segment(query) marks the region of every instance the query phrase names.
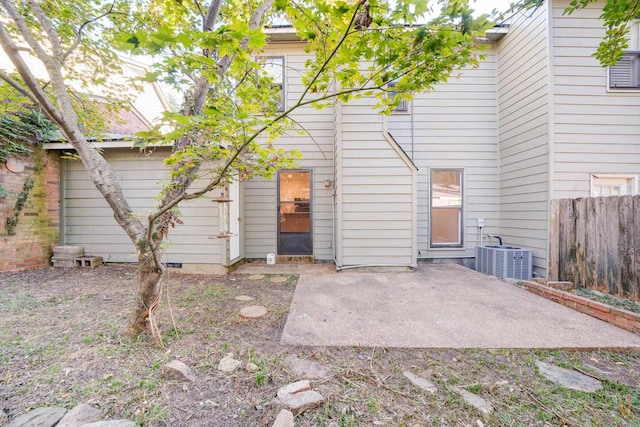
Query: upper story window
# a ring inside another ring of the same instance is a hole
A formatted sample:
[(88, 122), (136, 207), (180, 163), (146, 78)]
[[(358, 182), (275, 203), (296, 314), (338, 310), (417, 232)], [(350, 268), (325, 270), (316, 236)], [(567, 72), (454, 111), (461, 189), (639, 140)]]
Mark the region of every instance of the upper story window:
[(624, 56), (614, 65), (609, 67), (609, 89), (640, 89), (640, 52), (626, 52)]
[(604, 196), (613, 196), (634, 195), (638, 193), (638, 176), (612, 174), (614, 175), (599, 174), (597, 175), (593, 174), (591, 178), (591, 197)]
[(284, 57), (280, 56), (276, 57), (265, 57), (264, 71), (274, 80), (274, 84), (279, 88), (279, 98), (277, 101), (277, 111), (282, 113), (285, 109), (285, 84), (284, 86), (285, 78)]
[[(408, 110), (408, 101), (404, 100), (402, 100), (398, 106), (393, 109), (393, 112), (407, 112)], [(392, 98), (398, 93), (394, 91), (396, 83), (397, 82), (389, 82), (387, 85), (389, 91), (388, 94), (389, 97)]]

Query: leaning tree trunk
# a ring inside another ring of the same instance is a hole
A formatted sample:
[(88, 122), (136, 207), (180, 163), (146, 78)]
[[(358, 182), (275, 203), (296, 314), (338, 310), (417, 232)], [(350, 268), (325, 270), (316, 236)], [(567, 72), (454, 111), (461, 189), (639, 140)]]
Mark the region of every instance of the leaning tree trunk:
[(155, 312), (161, 300), (164, 275), (164, 270), (156, 266), (152, 253), (139, 254), (138, 261), (138, 268), (139, 272), (138, 283), (138, 292), (134, 310), (131, 315), (127, 330), (127, 335), (132, 336), (137, 336), (150, 330), (158, 342), (160, 338)]

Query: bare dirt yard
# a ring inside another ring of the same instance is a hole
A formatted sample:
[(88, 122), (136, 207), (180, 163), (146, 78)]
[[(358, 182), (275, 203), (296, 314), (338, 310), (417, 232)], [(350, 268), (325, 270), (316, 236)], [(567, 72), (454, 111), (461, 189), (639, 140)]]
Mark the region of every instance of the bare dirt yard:
[[(297, 415), (296, 426), (379, 426), (640, 426), (640, 354), (600, 351), (482, 350), (297, 347), (279, 345), (279, 341), (297, 280), (297, 276), (252, 276), (240, 274), (222, 276), (170, 273), (166, 286), (161, 321), (165, 347), (157, 347), (150, 336), (131, 339), (122, 334), (136, 293), (136, 267), (109, 264), (95, 269), (68, 269), (52, 268), (16, 273), (0, 273), (0, 426), (33, 408), (44, 406), (73, 407), (84, 402), (102, 410), (106, 419), (126, 418), (144, 426), (271, 426), (281, 408), (271, 403), (280, 387), (297, 380), (283, 360), (292, 355), (322, 364), (331, 371), (327, 379), (312, 381), (312, 387), (326, 398), (325, 404)], [(595, 393), (577, 392), (555, 385), (540, 375), (534, 361), (538, 360), (582, 372), (602, 381), (603, 388)], [(196, 373), (194, 382), (183, 382), (162, 377), (162, 367), (175, 358), (185, 363)], [(489, 416), (465, 402), (457, 390), (464, 389), (485, 399), (494, 409)], [(239, 310), (250, 303), (267, 307), (269, 313), (258, 321), (240, 318)], [(218, 362), (229, 352), (244, 365), (230, 374), (218, 371)], [(438, 387), (436, 394), (417, 388), (403, 373), (411, 372), (429, 380)], [(240, 294), (255, 298), (251, 303), (236, 300)], [(251, 373), (243, 367), (250, 362), (258, 367)]]

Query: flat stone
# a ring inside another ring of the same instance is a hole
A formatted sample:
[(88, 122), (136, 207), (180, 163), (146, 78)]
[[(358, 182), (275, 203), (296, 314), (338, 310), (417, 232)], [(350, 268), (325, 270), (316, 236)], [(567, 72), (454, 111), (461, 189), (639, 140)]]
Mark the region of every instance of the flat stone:
[(542, 361), (536, 360), (536, 365), (541, 375), (550, 381), (555, 384), (569, 389), (591, 393), (593, 393), (603, 388), (601, 382), (593, 378), (578, 372), (548, 364)]
[(245, 368), (247, 372), (252, 373), (257, 372), (259, 368), (255, 363), (249, 362), (246, 366)]
[(170, 362), (164, 365), (162, 369), (162, 377), (175, 380), (192, 382), (195, 381), (195, 375), (189, 366), (178, 360), (175, 359)]
[(266, 277), (262, 274), (253, 274), (255, 275), (251, 275), (247, 278), (250, 280), (254, 280), (255, 281), (264, 279)]
[(232, 353), (229, 353), (223, 357), (220, 361), (217, 369), (223, 372), (229, 373), (234, 371), (238, 369), (242, 364), (242, 362), (234, 359)]
[(67, 409), (58, 407), (40, 407), (42, 408), (37, 408), (29, 412), (18, 417), (9, 423), (6, 427), (54, 427), (63, 417), (67, 413)]
[(307, 380), (301, 380), (296, 382), (292, 383), (280, 388), (277, 393), (277, 396), (280, 401), (283, 402), (291, 396), (295, 394), (310, 390), (311, 390), (310, 382)]
[(235, 296), (235, 300), (242, 301), (250, 301), (254, 300), (254, 298), (250, 296), (245, 295)]
[(108, 420), (106, 421), (100, 421), (83, 425), (82, 427), (137, 427), (137, 423), (127, 420)]
[(294, 418), (293, 413), (286, 409), (282, 409), (277, 416), (271, 427), (294, 427)]
[(324, 379), (329, 377), (330, 373), (329, 369), (317, 362), (299, 358), (295, 355), (290, 355), (283, 360), (285, 364), (296, 378), (305, 379)]
[(286, 385), (278, 390), (276, 399), (274, 399), (273, 403), (283, 406), (291, 411), (296, 415), (300, 414), (306, 410), (315, 408), (321, 405), (325, 400), (324, 396), (317, 392), (311, 390), (310, 384), (308, 380), (302, 380)]
[(455, 387), (456, 392), (458, 392), (466, 403), (474, 407), (484, 414), (487, 415), (491, 413), (494, 409), (491, 404), (481, 397), (462, 388)]
[(283, 405), (295, 414), (298, 415), (307, 410), (317, 408), (325, 402), (325, 398), (319, 393), (313, 390), (309, 390), (291, 395), (287, 400), (283, 402)]
[(240, 314), (241, 317), (247, 319), (259, 319), (263, 317), (263, 316), (267, 314), (267, 309), (263, 306), (253, 305), (255, 306), (248, 306), (241, 309)]
[(100, 421), (102, 415), (102, 411), (91, 406), (85, 403), (78, 405), (64, 415), (64, 416), (56, 426), (57, 427), (75, 427), (82, 426), (89, 423)]
[(434, 394), (437, 392), (437, 386), (428, 380), (412, 373), (408, 371), (404, 371), (403, 375), (410, 380), (412, 384), (424, 390)]
[(274, 276), (276, 277), (272, 277), (269, 281), (272, 283), (284, 283), (288, 281), (288, 278), (283, 276)]

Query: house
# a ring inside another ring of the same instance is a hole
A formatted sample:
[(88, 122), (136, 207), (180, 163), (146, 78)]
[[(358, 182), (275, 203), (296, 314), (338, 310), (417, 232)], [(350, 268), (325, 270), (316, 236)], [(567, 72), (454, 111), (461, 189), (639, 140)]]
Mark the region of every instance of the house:
[[(634, 28), (628, 57), (618, 66), (604, 69), (591, 55), (604, 35), (597, 3), (566, 17), (563, 12), (570, 1), (541, 1), (536, 8), (514, 14), (503, 26), (491, 32), (486, 58), (478, 68), (465, 70), (428, 94), (421, 94), (388, 117), (371, 110), (374, 100), (363, 99), (319, 110), (305, 106), (294, 115), (314, 137), (290, 134), (279, 139), (279, 146), (301, 150), (304, 157), (297, 170), (282, 170), (274, 180), (257, 179), (230, 187), (232, 238), (215, 239), (218, 228), (217, 194), (181, 205), (185, 224), (172, 231), (165, 261), (185, 269), (220, 272), (240, 259), (264, 259), (269, 254), (310, 257), (319, 262), (334, 262), (339, 269), (361, 266), (413, 266), (422, 261), (449, 259), (473, 266), (476, 246), (493, 240), (488, 235), (499, 235), (505, 243), (533, 249), (534, 275), (546, 276), (548, 268), (550, 205), (552, 199), (637, 192), (640, 160), (639, 34)], [(84, 246), (87, 253), (102, 256), (106, 262), (136, 262), (134, 248), (77, 162), (62, 159), (62, 180), (60, 242)], [(125, 192), (139, 211), (151, 207), (161, 179), (167, 178), (161, 148), (146, 156), (124, 147), (106, 149), (104, 153), (121, 175)], [(293, 101), (301, 92), (299, 73), (306, 59), (301, 43), (284, 30), (273, 34), (266, 55), (283, 66), (282, 83), (285, 103)]]
[[(70, 149), (69, 144), (62, 142), (47, 143), (45, 150), (34, 142), (31, 153), (14, 155), (6, 164), (0, 164), (0, 182), (4, 190), (0, 195), (0, 271), (26, 270), (50, 265), (51, 247), (60, 242), (68, 241), (69, 224), (77, 225), (83, 221), (93, 228), (99, 228), (100, 224), (90, 217), (72, 217), (74, 203), (84, 203), (71, 200), (70, 194), (91, 198), (96, 191), (92, 184), (87, 188), (73, 187), (73, 182), (65, 170), (80, 163), (64, 156)], [(145, 83), (141, 91), (131, 100), (129, 109), (119, 111), (109, 118), (109, 129), (94, 145), (102, 147), (127, 147), (127, 154), (131, 153), (131, 137), (137, 132), (150, 129), (151, 123), (170, 107), (158, 85)], [(147, 71), (147, 66), (128, 60), (124, 60), (121, 78), (142, 77)], [(13, 66), (0, 49), (0, 69), (11, 71)], [(92, 90), (91, 99), (101, 103), (101, 89), (97, 87)], [(15, 225), (9, 228), (6, 221), (14, 218)], [(25, 200), (18, 210), (17, 201), (21, 199)], [(38, 76), (43, 76), (44, 70), (37, 70)]]

